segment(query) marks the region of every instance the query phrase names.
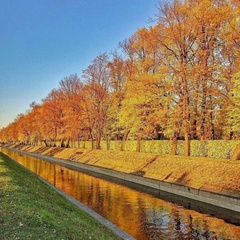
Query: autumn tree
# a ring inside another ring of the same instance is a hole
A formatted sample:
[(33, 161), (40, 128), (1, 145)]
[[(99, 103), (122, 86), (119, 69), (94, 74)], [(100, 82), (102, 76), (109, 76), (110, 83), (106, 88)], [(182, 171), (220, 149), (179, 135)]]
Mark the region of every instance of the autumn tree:
[(41, 105), (34, 102), (33, 101), (30, 105), (30, 109), (27, 112), (28, 120), (29, 118), (28, 125), (29, 134), (30, 136), (30, 140), (33, 144), (38, 145), (39, 141), (41, 144), (42, 140), (42, 132), (41, 113)]
[(164, 116), (156, 121), (158, 115), (163, 109), (165, 99), (163, 89), (164, 78), (163, 76), (165, 72), (163, 68), (161, 70), (161, 49), (159, 49), (159, 45), (155, 38), (156, 30), (155, 28), (148, 29), (144, 28), (138, 30), (133, 36), (126, 40), (120, 45), (122, 48), (126, 58), (125, 63), (127, 65), (125, 73), (126, 82), (124, 88), (125, 95), (122, 103), (122, 107), (119, 113), (120, 119), (120, 123), (124, 126), (126, 130), (125, 132), (131, 130), (131, 134), (137, 139), (137, 151), (140, 151), (140, 142), (142, 138), (149, 139), (156, 138), (159, 124), (163, 123)]
[(190, 6), (186, 2), (182, 2), (178, 0), (176, 0), (171, 3), (166, 3), (162, 6), (159, 7), (160, 12), (159, 17), (159, 24), (158, 22), (159, 34), (158, 41), (159, 41), (164, 51), (163, 52), (165, 59), (165, 66), (169, 66), (169, 71), (172, 71), (175, 77), (174, 78), (176, 82), (175, 84), (178, 90), (177, 97), (174, 98), (179, 100), (178, 101), (177, 105), (180, 105), (182, 109), (182, 123), (183, 131), (185, 142), (185, 155), (189, 157), (190, 151), (190, 91), (192, 71), (190, 64), (193, 58), (195, 53), (194, 49), (194, 45), (196, 41), (196, 28), (195, 21), (191, 18), (190, 14), (192, 10)]
[(109, 103), (108, 105), (108, 92), (110, 88), (110, 81), (108, 63), (108, 57), (106, 53), (105, 53), (96, 57), (88, 67), (87, 69), (83, 70), (83, 79), (85, 83), (84, 92), (84, 99), (83, 97), (85, 115), (88, 123), (88, 127), (91, 139), (92, 139), (92, 148), (93, 146), (93, 141), (96, 137), (96, 148), (99, 149), (101, 148), (101, 140), (106, 131), (106, 123)]
[(32, 104), (29, 110), (24, 114), (19, 115), (12, 124), (0, 130), (1, 141), (35, 143), (43, 140), (56, 146), (56, 141), (61, 140), (61, 146), (70, 146), (70, 140), (91, 139), (93, 148), (101, 148), (101, 140), (117, 139), (121, 141), (120, 151), (124, 149), (124, 142), (129, 137), (137, 140), (137, 151), (140, 151), (140, 145), (141, 139), (158, 139), (166, 138), (172, 140), (171, 154), (177, 154), (177, 144), (179, 139), (185, 139), (185, 156), (190, 155), (190, 139), (202, 140), (227, 138), (234, 139), (239, 138), (239, 100), (240, 44), (240, 3), (236, 0), (191, 0), (185, 1), (176, 0), (159, 4), (156, 24), (149, 28), (140, 28), (131, 36), (120, 43), (118, 53), (115, 52), (111, 58), (105, 53), (98, 55), (83, 72), (81, 81), (76, 74), (68, 76), (61, 80), (57, 89), (53, 89), (41, 104)]
[(61, 144), (63, 147), (63, 144), (65, 137), (64, 135), (66, 130), (66, 126), (64, 122), (64, 99), (62, 94), (60, 90), (58, 89), (53, 89), (43, 101), (42, 116), (43, 130), (45, 141), (46, 144), (47, 139), (51, 144), (55, 146), (57, 140), (61, 139)]
[(107, 131), (107, 135), (111, 138), (115, 140), (120, 140), (122, 136), (121, 137), (122, 128), (120, 125), (119, 121), (119, 117), (118, 115), (122, 105), (122, 101), (124, 98), (124, 86), (126, 81), (126, 77), (124, 73), (125, 62), (124, 61), (122, 57), (116, 51), (113, 55), (113, 59), (108, 63), (110, 82), (111, 89), (109, 97), (109, 109), (107, 118), (107, 125), (106, 129)]
[(81, 130), (83, 129), (82, 117), (81, 100), (83, 88), (83, 84), (77, 74), (73, 74), (71, 75), (66, 77), (59, 82), (59, 91), (61, 94), (63, 102), (63, 118), (65, 126), (65, 129), (62, 138), (62, 142), (63, 144), (63, 140), (67, 140), (65, 146), (65, 147), (69, 147), (70, 145), (70, 140), (79, 140)]

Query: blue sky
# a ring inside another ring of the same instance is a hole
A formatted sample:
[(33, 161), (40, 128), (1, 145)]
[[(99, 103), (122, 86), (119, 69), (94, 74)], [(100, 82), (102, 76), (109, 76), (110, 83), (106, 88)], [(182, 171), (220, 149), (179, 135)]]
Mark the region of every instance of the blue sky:
[(105, 52), (109, 53), (117, 48), (119, 42), (131, 36), (138, 28), (150, 26), (149, 19), (157, 13), (157, 0), (41, 0), (0, 0), (0, 129), (13, 121), (16, 116), (21, 113), (25, 113), (29, 108), (30, 103), (34, 101), (38, 103), (54, 88), (57, 88), (60, 80), (69, 75), (76, 73), (81, 76), (82, 72), (97, 55)]

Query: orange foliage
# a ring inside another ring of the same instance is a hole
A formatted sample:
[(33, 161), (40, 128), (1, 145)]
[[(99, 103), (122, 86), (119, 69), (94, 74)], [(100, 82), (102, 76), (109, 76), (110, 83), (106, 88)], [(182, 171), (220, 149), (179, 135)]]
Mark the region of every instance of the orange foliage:
[(190, 154), (190, 140), (195, 139), (207, 140), (240, 138), (240, 132), (236, 125), (240, 116), (238, 100), (240, 63), (240, 36), (239, 32), (240, 21), (239, 16), (240, 8), (239, 1), (233, 0), (229, 1), (225, 0), (220, 1), (208, 0), (197, 1), (193, 0), (187, 1), (174, 0), (158, 6), (158, 11), (156, 24), (149, 28), (140, 28), (132, 36), (119, 43), (119, 52), (115, 51), (111, 60), (108, 54), (104, 53), (97, 56), (83, 72), (81, 79), (75, 74), (61, 80), (57, 89), (53, 89), (41, 104), (33, 104), (26, 113), (18, 116), (12, 124), (0, 130), (0, 142), (22, 142), (30, 144), (37, 144), (42, 141), (47, 145), (55, 146), (57, 141), (61, 141), (61, 146), (69, 147), (71, 141), (75, 142), (91, 140), (93, 148), (101, 149), (101, 140), (123, 139), (125, 132), (129, 132), (129, 138), (138, 140), (138, 152), (141, 139), (172, 139), (172, 153), (176, 153), (177, 139), (185, 139), (185, 156)]

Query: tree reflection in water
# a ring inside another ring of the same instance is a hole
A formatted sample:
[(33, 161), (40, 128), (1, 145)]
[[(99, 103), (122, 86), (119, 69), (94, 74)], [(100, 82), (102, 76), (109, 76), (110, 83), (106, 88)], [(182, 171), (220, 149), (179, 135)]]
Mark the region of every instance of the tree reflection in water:
[(187, 209), (179, 205), (160, 199), (148, 194), (134, 190), (124, 186), (94, 177), (37, 159), (32, 157), (20, 155), (18, 153), (3, 149), (3, 152), (31, 170), (89, 207), (118, 226), (119, 227), (139, 240), (154, 239), (240, 239), (240, 226), (227, 223), (224, 220), (212, 217), (206, 214), (202, 214), (196, 211)]

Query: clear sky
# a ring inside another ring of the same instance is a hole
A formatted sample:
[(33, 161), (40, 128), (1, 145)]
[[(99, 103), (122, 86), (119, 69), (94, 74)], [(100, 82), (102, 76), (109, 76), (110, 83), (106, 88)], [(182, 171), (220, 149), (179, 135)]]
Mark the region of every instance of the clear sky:
[(81, 77), (82, 70), (86, 68), (97, 55), (105, 52), (109, 53), (117, 48), (119, 42), (131, 36), (138, 28), (150, 26), (149, 19), (157, 13), (157, 0), (0, 0), (0, 129), (13, 121), (16, 116), (21, 113), (25, 113), (29, 108), (31, 102), (41, 103), (41, 99), (45, 98), (53, 88), (57, 88), (60, 80), (69, 75), (76, 73)]

